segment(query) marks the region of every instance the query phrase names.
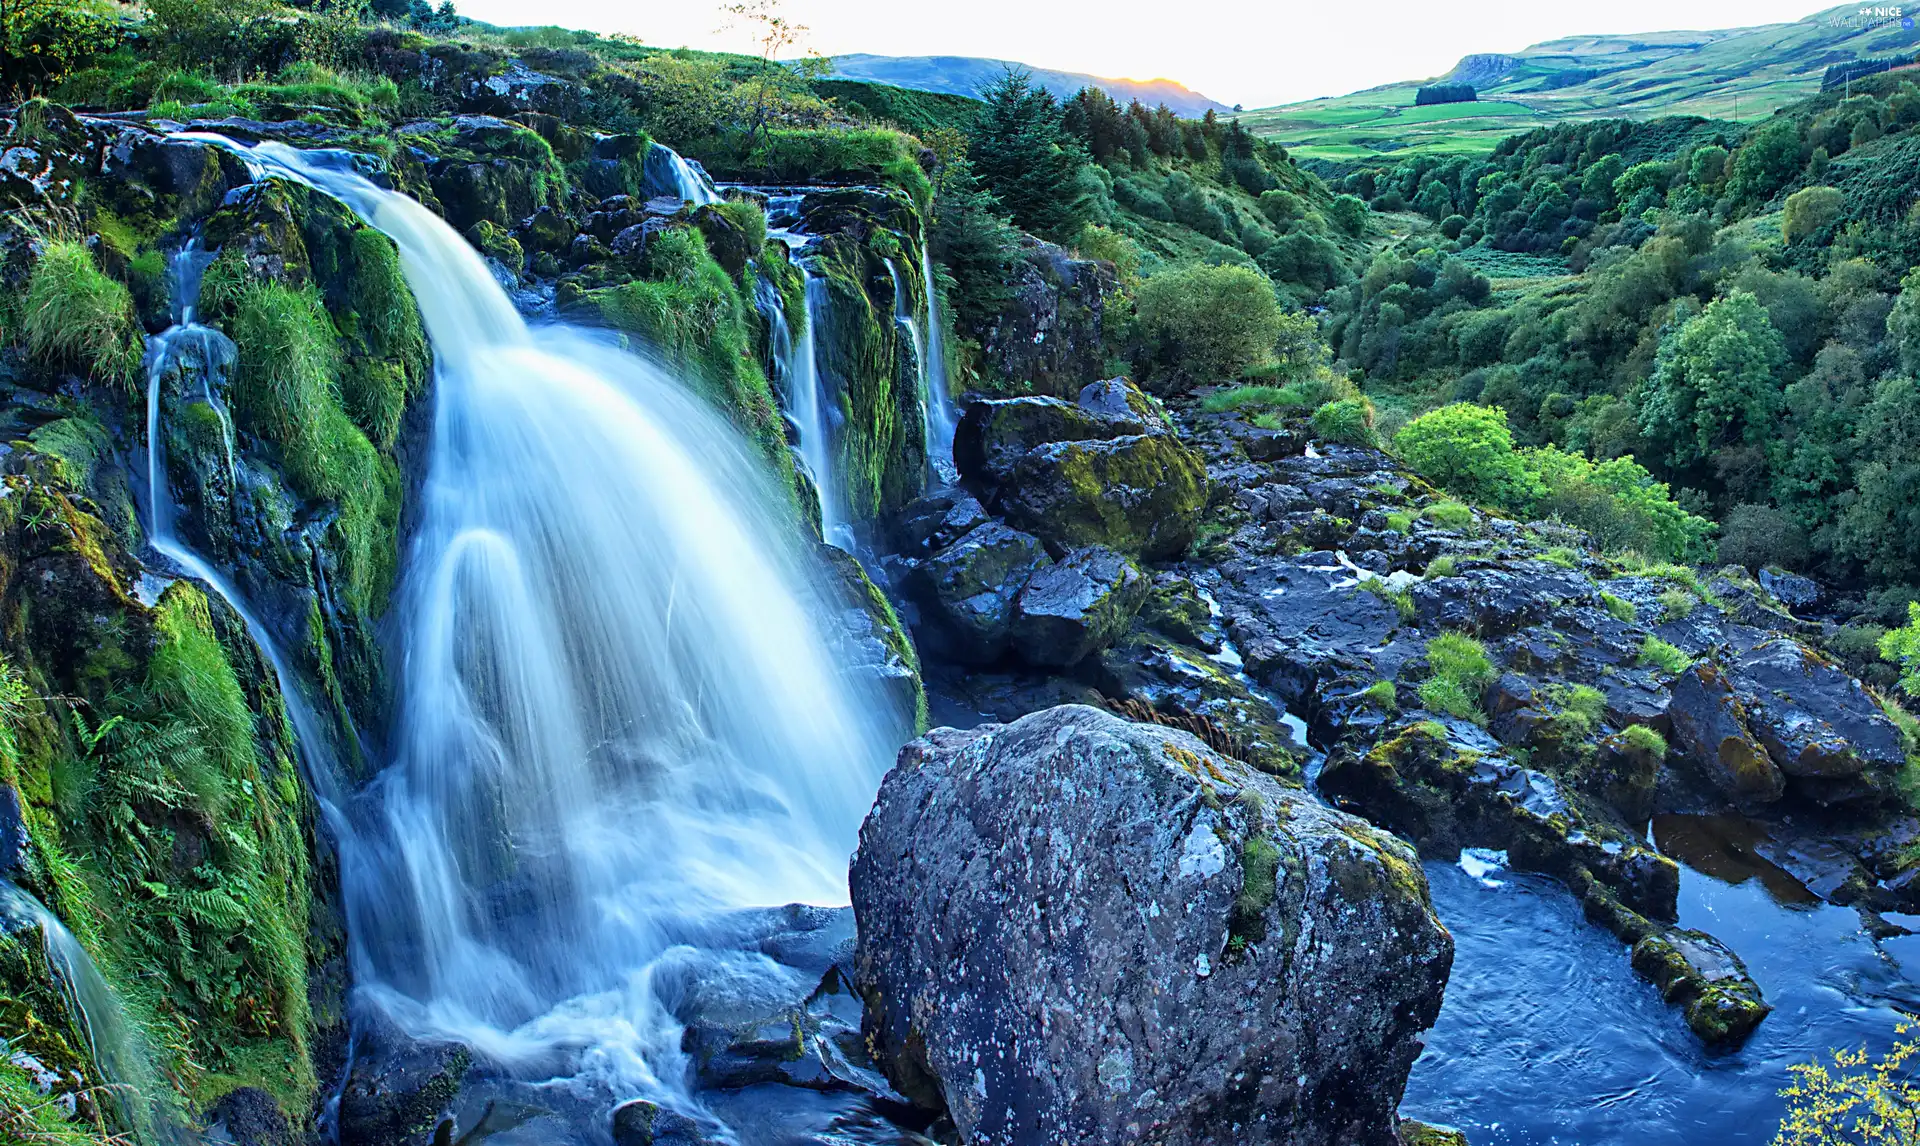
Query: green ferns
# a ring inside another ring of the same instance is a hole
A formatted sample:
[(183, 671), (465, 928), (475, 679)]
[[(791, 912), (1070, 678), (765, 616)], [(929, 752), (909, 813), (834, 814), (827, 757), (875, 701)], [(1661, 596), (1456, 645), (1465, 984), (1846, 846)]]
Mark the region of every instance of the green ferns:
[(337, 334), (316, 292), (269, 282), (252, 282), (239, 287), (227, 329), (238, 349), (233, 406), (237, 424), (280, 447), (288, 477), (301, 496), (335, 502), (340, 513), (334, 523), (346, 598), (362, 615), (375, 616), (382, 612), (395, 576), (401, 479), (394, 463), (380, 453), (345, 409), (332, 381), (342, 374)]
[(20, 323), (29, 354), (45, 363), (86, 371), (94, 380), (134, 386), (144, 345), (129, 290), (97, 267), (85, 244), (77, 238), (49, 238), (28, 282)]

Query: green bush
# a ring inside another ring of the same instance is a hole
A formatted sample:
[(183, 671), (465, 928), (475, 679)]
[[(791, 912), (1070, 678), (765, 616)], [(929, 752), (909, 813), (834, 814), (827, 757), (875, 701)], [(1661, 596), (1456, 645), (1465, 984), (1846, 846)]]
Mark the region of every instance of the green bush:
[(1797, 570), (1805, 565), (1809, 555), (1808, 541), (1805, 532), (1789, 514), (1770, 506), (1750, 504), (1734, 506), (1722, 524), (1722, 534), (1718, 547), (1719, 560), (1724, 564), (1737, 564), (1753, 572), (1770, 565)]
[(1692, 664), (1691, 659), (1679, 648), (1650, 634), (1644, 639), (1638, 658), (1640, 663), (1654, 666), (1670, 674), (1677, 675), (1685, 671)]
[(1515, 450), (1504, 410), (1459, 402), (1424, 414), (1405, 425), (1394, 438), (1395, 451), (1416, 472), (1454, 493), (1476, 501), (1506, 507), (1528, 505), (1542, 492), (1537, 479), (1529, 473)]
[(1683, 588), (1673, 587), (1662, 591), (1658, 597), (1665, 619), (1681, 619), (1690, 615), (1698, 605), (1698, 598), (1691, 592)]
[(93, 379), (134, 386), (144, 345), (129, 290), (98, 268), (84, 243), (74, 238), (50, 238), (34, 266), (24, 296), (21, 323), (29, 354), (42, 362), (86, 371)]
[(1425, 579), (1432, 579), (1456, 575), (1457, 567), (1457, 558), (1450, 554), (1446, 554), (1435, 558), (1430, 562), (1425, 572)]
[(1138, 328), (1146, 358), (1158, 374), (1185, 385), (1234, 377), (1247, 368), (1269, 359), (1283, 327), (1283, 312), (1270, 282), (1256, 271), (1240, 266), (1196, 266), (1152, 275), (1142, 285), (1135, 300)]
[(1813, 186), (1794, 192), (1786, 200), (1782, 226), (1782, 235), (1789, 244), (1800, 242), (1829, 228), (1842, 219), (1846, 208), (1845, 196), (1837, 189), (1827, 186)]
[(1899, 682), (1901, 689), (1910, 696), (1920, 696), (1920, 602), (1908, 602), (1908, 624), (1887, 632), (1880, 638), (1878, 649), (1882, 658), (1897, 665), (1900, 672)]
[(1379, 444), (1374, 429), (1374, 407), (1364, 395), (1329, 402), (1317, 408), (1312, 417), (1312, 425), (1316, 434), (1327, 441), (1359, 447), (1371, 447)]

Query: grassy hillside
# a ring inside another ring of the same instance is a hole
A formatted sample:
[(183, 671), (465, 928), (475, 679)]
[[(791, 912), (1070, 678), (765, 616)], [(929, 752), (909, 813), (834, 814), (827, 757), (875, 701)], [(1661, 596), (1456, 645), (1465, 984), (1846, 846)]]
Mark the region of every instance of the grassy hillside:
[(1563, 121), (1618, 117), (1641, 119), (1682, 114), (1750, 122), (1817, 93), (1829, 65), (1912, 54), (1920, 47), (1920, 30), (1863, 21), (1857, 5), (1826, 10), (1796, 22), (1730, 30), (1574, 37), (1538, 44), (1512, 55), (1477, 55), (1464, 58), (1445, 79), (1474, 85), (1479, 102), (1414, 107), (1419, 80), (1251, 112), (1241, 118), (1247, 129), (1278, 140), (1299, 158), (1349, 162), (1389, 154), (1485, 154), (1506, 136)]

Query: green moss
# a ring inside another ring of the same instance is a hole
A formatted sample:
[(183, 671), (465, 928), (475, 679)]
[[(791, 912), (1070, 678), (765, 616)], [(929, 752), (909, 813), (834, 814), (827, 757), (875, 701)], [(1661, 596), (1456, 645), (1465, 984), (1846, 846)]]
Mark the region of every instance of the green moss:
[(888, 183), (905, 191), (922, 211), (931, 199), (931, 184), (918, 162), (918, 143), (905, 133), (889, 129), (777, 128), (760, 134), (751, 153), (743, 156), (725, 150), (695, 149), (695, 155), (720, 174), (749, 175), (770, 182)]
[(1626, 726), (1621, 735), (1626, 746), (1635, 751), (1649, 754), (1657, 760), (1663, 760), (1669, 749), (1667, 741), (1656, 729), (1643, 725), (1635, 724)]
[(1682, 619), (1690, 615), (1698, 605), (1698, 598), (1691, 592), (1685, 589), (1676, 587), (1662, 591), (1658, 598), (1663, 610), (1663, 617), (1667, 619)]
[(50, 238), (28, 280), (20, 321), (29, 354), (46, 364), (86, 371), (93, 379), (133, 387), (144, 347), (129, 290), (99, 269), (85, 245), (76, 238)]
[(1685, 671), (1691, 664), (1691, 658), (1677, 647), (1652, 635), (1648, 635), (1643, 642), (1638, 659), (1641, 664), (1651, 665), (1671, 674), (1677, 675)]
[(351, 269), (347, 293), (351, 309), (343, 326), (355, 336), (356, 345), (341, 380), (342, 399), (354, 422), (382, 452), (392, 450), (408, 401), (424, 391), (430, 367), (427, 344), (416, 304), (402, 272), (395, 246), (385, 235), (368, 227), (354, 230), (349, 245)]
[(0, 1059), (0, 1140), (27, 1146), (109, 1146), (122, 1140), (99, 1127), (66, 1117), (57, 1097), (39, 1094), (25, 1070)]
[(1413, 518), (1411, 514), (1404, 512), (1395, 512), (1387, 515), (1385, 524), (1387, 529), (1395, 532), (1406, 533), (1410, 531)]
[(919, 494), (925, 470), (923, 419), (916, 369), (893, 318), (893, 287), (878, 251), (843, 237), (826, 239), (813, 265), (825, 284), (829, 305), (814, 333), (820, 367), (833, 382), (840, 399), (841, 429), (837, 442), (843, 499), (856, 519), (869, 519), (899, 508)]
[(1416, 607), (1409, 590), (1405, 588), (1395, 588), (1384, 578), (1375, 576), (1365, 578), (1359, 582), (1359, 588), (1376, 596), (1394, 606), (1402, 622), (1412, 621), (1416, 615)]
[(767, 235), (767, 223), (765, 211), (758, 203), (743, 199), (729, 199), (715, 205), (715, 209), (743, 234), (746, 240), (749, 257), (756, 258), (762, 253)]
[(296, 290), (273, 282), (253, 282), (239, 288), (228, 330), (238, 349), (233, 406), (236, 423), (280, 447), (291, 485), (303, 496), (333, 502), (339, 510), (327, 536), (341, 563), (344, 596), (359, 614), (377, 617), (383, 610), (395, 576), (401, 478), (393, 461), (382, 456), (344, 409), (332, 381), (340, 372), (339, 346), (334, 328), (313, 289)]

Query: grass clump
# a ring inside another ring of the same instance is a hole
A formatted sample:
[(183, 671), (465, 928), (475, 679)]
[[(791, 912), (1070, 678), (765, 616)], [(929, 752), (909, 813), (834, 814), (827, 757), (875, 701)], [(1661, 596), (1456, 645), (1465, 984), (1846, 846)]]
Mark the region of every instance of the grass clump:
[(1686, 589), (1675, 587), (1661, 591), (1658, 598), (1665, 619), (1682, 619), (1690, 615), (1698, 605), (1698, 598)]
[(767, 220), (764, 210), (756, 203), (743, 199), (729, 199), (716, 204), (714, 209), (731, 224), (741, 231), (746, 241), (749, 256), (757, 258), (764, 248), (767, 232)]
[(1635, 751), (1647, 753), (1657, 760), (1664, 759), (1669, 749), (1666, 739), (1656, 730), (1645, 725), (1631, 724), (1624, 729), (1621, 735), (1626, 746)]
[(1496, 675), (1493, 666), (1480, 641), (1459, 633), (1443, 633), (1428, 641), (1425, 652), (1432, 676), (1420, 686), (1419, 693), (1423, 706), (1443, 714), (1482, 723), (1486, 719), (1479, 700)]
[(1606, 702), (1605, 694), (1589, 684), (1555, 685), (1543, 691), (1548, 704), (1555, 709), (1555, 721), (1565, 731), (1581, 738), (1591, 735), (1604, 721)]
[(1359, 694), (1362, 699), (1370, 705), (1387, 712), (1397, 711), (1397, 692), (1392, 682), (1385, 680), (1379, 680), (1370, 685)]
[(1570, 547), (1558, 546), (1550, 549), (1543, 554), (1541, 560), (1569, 569), (1575, 569), (1579, 568), (1581, 558), (1579, 553)]
[(426, 388), (430, 358), (419, 312), (405, 280), (394, 243), (377, 229), (361, 228), (353, 231), (349, 249), (352, 262), (347, 323), (364, 353), (352, 354), (341, 377), (341, 395), (352, 420), (381, 451), (392, 450), (408, 402)]
[(1474, 519), (1472, 509), (1464, 503), (1450, 500), (1444, 500), (1428, 506), (1421, 514), (1423, 518), (1432, 522), (1440, 528), (1457, 531), (1464, 531), (1470, 529)]
[(1387, 515), (1386, 520), (1386, 528), (1392, 531), (1405, 534), (1410, 531), (1413, 519), (1411, 514), (1404, 512), (1395, 512)]
[(1457, 558), (1451, 554), (1444, 554), (1432, 560), (1425, 571), (1425, 579), (1430, 580), (1455, 575), (1457, 568)]
[(134, 387), (144, 346), (129, 289), (99, 269), (83, 241), (72, 237), (49, 237), (28, 281), (20, 320), (29, 355), (41, 362), (86, 371), (94, 380)]
[(1359, 582), (1359, 587), (1394, 606), (1400, 618), (1404, 622), (1413, 620), (1416, 615), (1416, 606), (1408, 589), (1392, 587), (1384, 578), (1376, 576), (1365, 578)]
[(1237, 956), (1250, 944), (1262, 942), (1266, 936), (1265, 912), (1277, 898), (1280, 851), (1265, 835), (1251, 833), (1241, 848), (1242, 887), (1235, 900), (1229, 922), (1228, 953)]
[(1604, 609), (1616, 619), (1625, 623), (1632, 623), (1637, 619), (1638, 611), (1633, 602), (1617, 596), (1603, 590), (1600, 594), (1600, 601)]
[(1358, 447), (1372, 447), (1378, 444), (1374, 424), (1375, 412), (1371, 401), (1362, 395), (1327, 402), (1316, 409), (1312, 417), (1312, 424), (1315, 434), (1328, 441)]
[(1691, 658), (1677, 647), (1650, 634), (1644, 639), (1638, 658), (1641, 664), (1650, 665), (1668, 673), (1677, 675), (1685, 671), (1691, 664)]

